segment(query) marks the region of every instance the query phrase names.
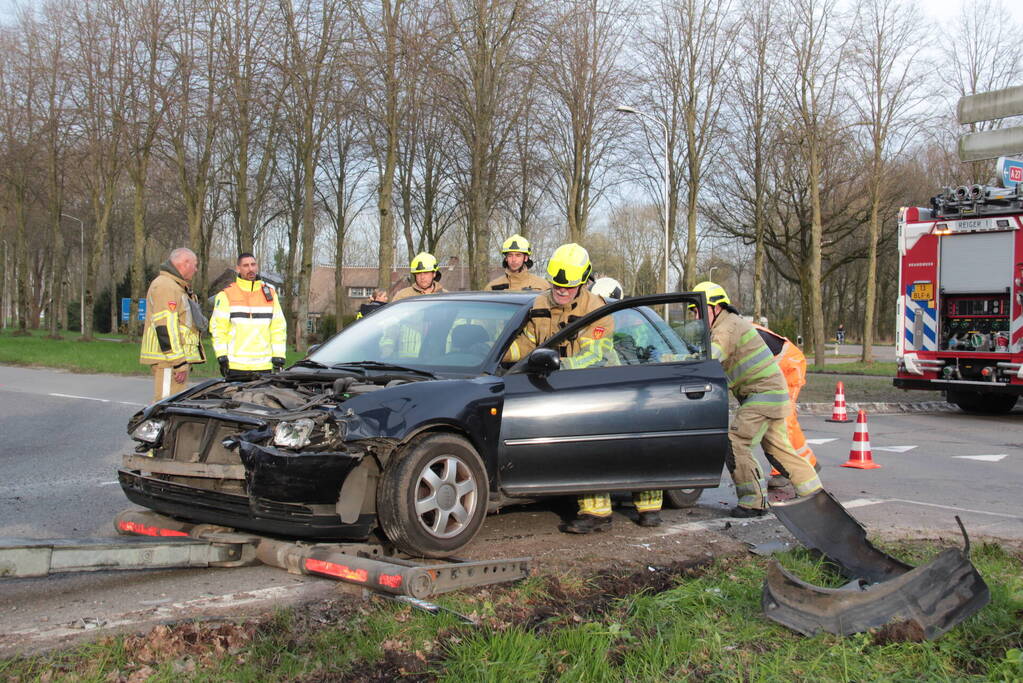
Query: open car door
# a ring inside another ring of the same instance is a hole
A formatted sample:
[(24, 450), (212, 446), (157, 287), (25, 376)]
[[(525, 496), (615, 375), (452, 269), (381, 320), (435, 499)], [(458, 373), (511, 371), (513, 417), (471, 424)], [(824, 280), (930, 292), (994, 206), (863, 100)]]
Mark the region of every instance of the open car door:
[[(680, 293), (639, 297), (613, 302), (577, 320), (509, 369), (505, 376), (505, 397), (498, 455), (500, 488), (507, 494), (522, 496), (590, 491), (624, 491), (718, 486), (727, 447), (728, 402), (726, 380), (720, 363), (710, 359), (709, 331), (701, 314), (705, 307), (702, 293)], [(557, 347), (561, 341), (607, 316), (612, 317), (614, 354), (598, 366), (538, 370), (535, 355)]]

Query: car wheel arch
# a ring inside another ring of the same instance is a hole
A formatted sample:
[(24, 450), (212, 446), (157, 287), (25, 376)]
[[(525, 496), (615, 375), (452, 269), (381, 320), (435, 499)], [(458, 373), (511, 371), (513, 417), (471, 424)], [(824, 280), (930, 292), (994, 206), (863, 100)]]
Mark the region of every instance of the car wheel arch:
[(485, 448), (474, 435), (459, 425), (448, 423), (430, 423), (419, 426), (411, 431), (399, 441), (396, 447), (382, 464), (386, 466), (388, 460), (415, 439), (425, 434), (435, 433), (452, 434), (465, 439), (473, 446), (483, 463), (491, 483), (491, 490), (493, 490), (496, 472), (496, 462), (490, 449)]

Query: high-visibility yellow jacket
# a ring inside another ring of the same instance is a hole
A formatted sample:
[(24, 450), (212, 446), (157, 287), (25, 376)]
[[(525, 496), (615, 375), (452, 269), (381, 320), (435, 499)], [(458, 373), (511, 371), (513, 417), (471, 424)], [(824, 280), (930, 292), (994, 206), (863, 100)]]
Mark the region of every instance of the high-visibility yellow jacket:
[(529, 270), (523, 267), (520, 271), (516, 272), (505, 269), (505, 274), (489, 282), (483, 289), (487, 291), (516, 290), (548, 290), (551, 286), (546, 280), (529, 272)]
[(181, 367), (187, 364), (196, 364), (205, 362), (204, 350), (200, 341), (200, 331), (193, 318), (190, 302), (196, 303), (196, 298), (189, 288), (189, 283), (176, 274), (168, 271), (165, 265), (150, 285), (147, 294), (146, 313), (140, 355), (140, 363), (162, 367)]
[(785, 418), (791, 410), (787, 383), (771, 350), (751, 323), (729, 311), (720, 311), (711, 327), (712, 357), (720, 361), (726, 374), (728, 386), (743, 407), (770, 418)]
[(210, 323), (210, 329), (217, 357), (227, 356), (230, 369), (246, 371), (268, 370), (272, 368), (272, 357), (284, 358), (286, 350), (286, 321), (274, 288), (260, 280), (250, 281), (237, 277), (235, 282), (217, 294)]
[[(583, 288), (572, 302), (564, 306), (554, 304), (550, 290), (539, 294), (534, 302), (523, 330), (513, 342), (503, 358), (503, 362), (514, 362), (524, 357), (575, 320), (605, 305), (605, 299)], [(558, 348), (563, 367), (578, 369), (600, 365), (618, 365), (620, 362), (613, 348), (614, 322), (609, 316), (598, 320), (575, 336), (564, 341)]]

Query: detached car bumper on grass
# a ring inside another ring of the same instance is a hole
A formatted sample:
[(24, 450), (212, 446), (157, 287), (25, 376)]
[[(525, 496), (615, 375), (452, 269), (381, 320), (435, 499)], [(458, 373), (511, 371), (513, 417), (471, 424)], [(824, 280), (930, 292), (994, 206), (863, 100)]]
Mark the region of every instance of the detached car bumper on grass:
[(598, 366), (568, 370), (543, 347), (510, 368), (499, 360), (524, 323), (536, 293), (460, 293), (397, 301), (350, 326), (287, 371), (250, 382), (211, 380), (138, 412), (128, 424), (137, 450), (125, 456), (118, 480), (131, 501), (170, 516), (294, 538), (360, 540), (377, 531), (410, 555), (442, 557), (453, 553), (473, 539), (489, 509), (541, 496), (652, 489), (684, 490), (671, 498), (693, 503), (701, 488), (718, 486), (727, 444), (727, 394), (722, 369), (708, 357), (708, 332), (700, 319), (687, 320), (690, 302), (702, 306), (700, 295), (674, 294), (615, 302), (573, 323), (547, 343), (548, 348), (605, 316), (614, 320), (615, 355)]

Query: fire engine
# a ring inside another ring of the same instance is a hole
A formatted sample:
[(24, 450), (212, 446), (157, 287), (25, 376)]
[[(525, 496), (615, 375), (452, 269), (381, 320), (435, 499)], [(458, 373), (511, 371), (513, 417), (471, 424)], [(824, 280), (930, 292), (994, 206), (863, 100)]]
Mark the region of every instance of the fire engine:
[(1011, 411), (1023, 391), (1023, 193), (1023, 187), (1006, 188), (981, 185), (950, 187), (931, 199), (931, 208), (911, 207), (900, 209), (898, 241), (900, 254), (899, 285), (896, 328), (898, 372), (893, 384), (904, 389), (943, 390), (948, 401), (968, 412), (1002, 413)]

